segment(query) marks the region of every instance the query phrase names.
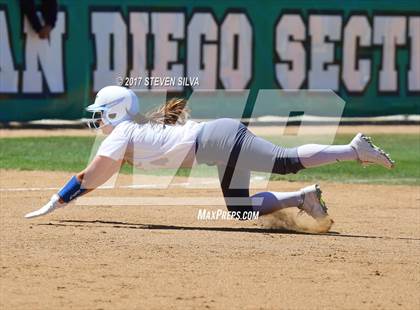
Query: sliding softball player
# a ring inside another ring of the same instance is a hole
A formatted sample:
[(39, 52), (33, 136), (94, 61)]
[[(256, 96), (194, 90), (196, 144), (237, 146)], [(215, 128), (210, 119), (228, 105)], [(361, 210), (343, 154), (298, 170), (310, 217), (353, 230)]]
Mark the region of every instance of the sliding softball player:
[(169, 168), (190, 167), (198, 163), (217, 166), (221, 187), (228, 210), (234, 212), (240, 220), (244, 211), (257, 211), (261, 216), (283, 208), (297, 207), (316, 219), (321, 219), (327, 216), (327, 208), (321, 197), (321, 191), (318, 185), (312, 185), (293, 192), (262, 192), (249, 196), (250, 171), (269, 172), (279, 174), (296, 173), (303, 169), (346, 161), (357, 161), (363, 164), (376, 164), (391, 169), (395, 164), (387, 154), (373, 144), (370, 138), (359, 132), (348, 145), (330, 145), (308, 144), (293, 148), (285, 148), (271, 143), (253, 134), (239, 121), (226, 118), (198, 123), (188, 119), (185, 99), (172, 99), (155, 111), (144, 115), (140, 113), (138, 99), (133, 91), (119, 86), (108, 86), (99, 91), (94, 104), (87, 107), (87, 111), (92, 112), (92, 126), (101, 130), (107, 136), (100, 146), (94, 159), (85, 169), (70, 179), (59, 192), (53, 195), (48, 203), (39, 210), (26, 214), (26, 218), (41, 216), (68, 204), (72, 201), (105, 183), (113, 174), (117, 172), (124, 161), (143, 169), (163, 167)]

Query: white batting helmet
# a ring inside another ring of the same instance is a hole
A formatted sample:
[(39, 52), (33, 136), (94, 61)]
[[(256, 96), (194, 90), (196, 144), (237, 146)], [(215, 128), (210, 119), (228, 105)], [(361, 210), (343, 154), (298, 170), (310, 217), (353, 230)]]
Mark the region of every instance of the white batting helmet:
[(132, 90), (119, 86), (106, 86), (98, 92), (94, 103), (88, 106), (86, 110), (93, 113), (91, 121), (89, 123), (89, 127), (99, 129), (99, 120), (102, 120), (103, 126), (110, 125), (115, 126), (124, 121), (133, 119), (135, 115), (139, 113), (139, 105), (137, 96)]

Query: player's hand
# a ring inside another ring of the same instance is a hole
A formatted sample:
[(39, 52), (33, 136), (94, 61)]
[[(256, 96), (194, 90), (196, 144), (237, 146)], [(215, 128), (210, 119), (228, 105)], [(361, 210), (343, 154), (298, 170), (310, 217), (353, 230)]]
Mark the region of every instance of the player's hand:
[(35, 211), (29, 213), (25, 215), (25, 218), (32, 218), (45, 215), (51, 212), (57, 208), (63, 207), (67, 204), (65, 203), (61, 203), (60, 201), (60, 197), (56, 194), (55, 194), (51, 197), (50, 201), (41, 208)]

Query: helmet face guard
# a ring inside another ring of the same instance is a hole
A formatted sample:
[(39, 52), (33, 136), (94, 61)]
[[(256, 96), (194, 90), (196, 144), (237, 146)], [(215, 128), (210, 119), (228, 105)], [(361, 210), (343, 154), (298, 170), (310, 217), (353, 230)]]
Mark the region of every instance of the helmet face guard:
[[(90, 129), (93, 129), (97, 130), (105, 126), (105, 123), (102, 117), (103, 113), (103, 111), (97, 110), (99, 111), (92, 112), (92, 116), (90, 120), (87, 123), (87, 124)], [(102, 126), (101, 124), (102, 121)]]

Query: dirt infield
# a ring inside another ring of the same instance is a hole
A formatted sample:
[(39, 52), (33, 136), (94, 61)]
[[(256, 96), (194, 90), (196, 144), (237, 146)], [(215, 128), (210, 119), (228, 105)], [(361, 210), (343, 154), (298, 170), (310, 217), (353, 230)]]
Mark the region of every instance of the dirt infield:
[[(41, 218), (32, 220), (23, 219), (24, 214), (41, 206), (55, 190), (44, 189), (59, 187), (70, 175), (66, 173), (0, 171), (1, 219), (1, 274), (0, 309), (7, 309), (163, 309), (402, 309), (418, 309), (420, 278), (420, 219), (419, 212), (420, 188), (410, 186), (347, 185), (321, 182), (331, 215), (335, 222), (331, 232), (326, 234), (306, 234), (263, 229), (260, 222), (204, 221), (197, 220), (198, 206), (86, 206), (72, 205)], [(182, 188), (170, 188), (166, 190), (141, 189), (99, 190), (95, 195), (138, 197), (157, 195), (165, 197), (186, 197), (220, 195), (217, 189), (194, 190)], [(293, 190), (307, 184), (287, 182), (271, 182), (270, 189), (282, 191)], [(210, 210), (216, 210), (217, 206), (205, 206)]]

